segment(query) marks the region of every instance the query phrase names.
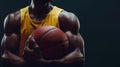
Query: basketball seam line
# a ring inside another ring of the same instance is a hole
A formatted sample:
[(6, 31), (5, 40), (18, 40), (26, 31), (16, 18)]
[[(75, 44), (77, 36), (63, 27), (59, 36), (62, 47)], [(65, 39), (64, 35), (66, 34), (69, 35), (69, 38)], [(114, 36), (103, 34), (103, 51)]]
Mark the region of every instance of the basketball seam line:
[(36, 40), (36, 41), (40, 41), (42, 38), (43, 37), (50, 31), (54, 29), (55, 29), (57, 28), (52, 28), (50, 29), (45, 32), (37, 39)]

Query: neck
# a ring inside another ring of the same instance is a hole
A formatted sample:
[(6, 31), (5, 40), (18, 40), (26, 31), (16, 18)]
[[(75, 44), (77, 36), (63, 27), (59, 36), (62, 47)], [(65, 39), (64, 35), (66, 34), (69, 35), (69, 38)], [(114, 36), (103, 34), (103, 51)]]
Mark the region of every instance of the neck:
[(33, 10), (38, 11), (44, 11), (49, 9), (50, 7), (50, 2), (42, 3), (42, 1), (38, 0), (31, 0), (30, 8)]
[(52, 8), (50, 2), (43, 3), (38, 0), (31, 0), (31, 3), (29, 9), (30, 14), (32, 14), (36, 16), (36, 17), (40, 17), (45, 15), (49, 13)]

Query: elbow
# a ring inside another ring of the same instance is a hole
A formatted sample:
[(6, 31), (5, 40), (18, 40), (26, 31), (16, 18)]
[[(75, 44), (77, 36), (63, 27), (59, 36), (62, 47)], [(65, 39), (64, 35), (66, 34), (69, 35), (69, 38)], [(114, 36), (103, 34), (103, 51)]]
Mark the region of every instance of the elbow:
[(65, 60), (64, 58), (63, 64), (69, 67), (83, 67), (85, 63), (85, 61), (84, 57), (76, 57), (76, 59), (75, 57), (73, 61), (73, 59), (71, 60)]

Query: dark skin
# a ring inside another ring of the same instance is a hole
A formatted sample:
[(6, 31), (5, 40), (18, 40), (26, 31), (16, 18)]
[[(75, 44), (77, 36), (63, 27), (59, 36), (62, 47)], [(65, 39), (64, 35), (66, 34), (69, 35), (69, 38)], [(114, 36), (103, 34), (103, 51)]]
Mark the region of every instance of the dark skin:
[[(83, 65), (84, 59), (84, 42), (82, 37), (79, 32), (80, 28), (79, 20), (78, 19), (74, 14), (63, 10), (60, 14), (59, 17), (59, 22), (60, 28), (67, 36), (69, 40), (70, 45), (73, 47), (72, 51), (69, 47), (68, 54), (66, 54), (63, 58), (59, 59), (51, 60), (47, 60), (41, 57), (42, 58), (34, 58), (34, 60), (30, 60), (39, 64), (44, 63), (44, 64), (53, 63), (67, 64), (71, 64), (77, 62), (78, 62)], [(2, 58), (4, 62), (9, 62), (15, 66), (16, 67), (21, 67), (25, 66), (26, 62), (27, 63), (25, 59), (23, 58), (25, 57), (19, 57), (18, 55), (20, 43), (20, 11), (17, 11), (17, 12), (10, 14), (7, 16), (4, 22), (4, 30), (5, 30), (3, 38), (1, 43), (2, 47)], [(30, 17), (34, 20), (38, 20), (36, 21), (40, 20), (39, 21), (44, 19), (48, 13), (52, 10), (53, 6), (49, 3), (52, 1), (47, 1), (43, 2), (42, 0), (31, 0), (31, 6), (30, 4), (29, 9)], [(25, 51), (27, 55), (32, 54), (36, 54), (33, 52), (29, 51), (29, 49), (26, 49)], [(35, 57), (34, 55), (33, 57)]]

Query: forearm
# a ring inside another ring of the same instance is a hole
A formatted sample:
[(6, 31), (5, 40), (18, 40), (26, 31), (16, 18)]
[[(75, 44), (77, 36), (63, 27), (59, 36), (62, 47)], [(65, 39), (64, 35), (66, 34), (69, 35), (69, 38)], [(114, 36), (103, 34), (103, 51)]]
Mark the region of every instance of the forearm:
[(76, 63), (76, 62), (79, 63), (83, 63), (84, 61), (84, 56), (81, 52), (79, 48), (78, 50), (76, 47), (76, 49), (67, 55), (63, 58), (63, 63), (67, 64)]
[(2, 56), (2, 63), (4, 64), (8, 64), (12, 65), (16, 67), (21, 67), (25, 65), (25, 62), (23, 58), (19, 57), (18, 56), (13, 54), (9, 52), (5, 52)]
[(84, 63), (84, 57), (82, 53), (81, 53), (79, 49), (75, 49), (75, 50), (64, 57), (60, 59), (50, 60), (42, 59), (44, 58), (38, 59), (34, 59), (34, 61), (32, 62), (36, 63), (41, 64), (39, 63), (48, 64), (75, 64), (73, 63), (77, 64), (75, 63), (82, 64)]

